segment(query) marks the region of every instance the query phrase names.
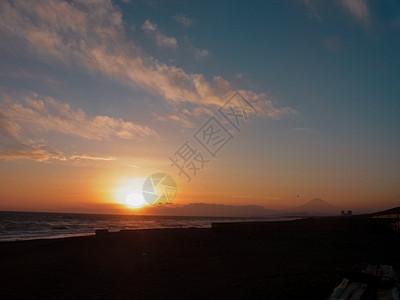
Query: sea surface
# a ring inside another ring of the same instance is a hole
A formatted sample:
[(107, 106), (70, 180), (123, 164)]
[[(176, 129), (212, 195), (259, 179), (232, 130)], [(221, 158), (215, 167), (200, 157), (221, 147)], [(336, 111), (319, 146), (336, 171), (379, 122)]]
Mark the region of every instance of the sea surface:
[(257, 221), (267, 221), (286, 220), (291, 218), (261, 218), (215, 217), (195, 217), (173, 216), (154, 216), (132, 215), (81, 214), (71, 213), (50, 213), (28, 212), (10, 212), (0, 211), (0, 242), (22, 240), (57, 238), (88, 235), (93, 235), (96, 229), (108, 229), (111, 231), (117, 231), (125, 229), (132, 229), (177, 228), (187, 228), (191, 227), (202, 228), (211, 228), (212, 222), (234, 222)]

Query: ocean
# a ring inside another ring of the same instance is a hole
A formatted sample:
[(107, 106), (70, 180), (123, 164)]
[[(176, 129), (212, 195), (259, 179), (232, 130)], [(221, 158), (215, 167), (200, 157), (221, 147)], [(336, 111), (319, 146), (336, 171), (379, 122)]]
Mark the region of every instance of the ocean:
[(163, 216), (123, 215), (89, 214), (65, 213), (18, 212), (10, 212), (0, 211), (0, 242), (37, 239), (60, 238), (67, 237), (89, 235), (93, 235), (96, 229), (108, 229), (111, 231), (142, 229), (169, 228), (187, 228), (191, 227), (202, 228), (211, 228), (212, 222), (235, 222), (258, 221), (269, 221), (284, 220), (283, 218), (249, 217), (205, 217)]

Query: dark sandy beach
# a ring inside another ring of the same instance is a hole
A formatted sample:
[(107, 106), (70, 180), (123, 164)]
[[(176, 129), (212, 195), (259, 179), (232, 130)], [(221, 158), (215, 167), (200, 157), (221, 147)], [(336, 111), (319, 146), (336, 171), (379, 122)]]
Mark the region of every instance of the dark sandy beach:
[[(0, 243), (0, 299), (283, 299), (325, 299), (340, 279), (336, 274), (336, 268), (348, 269), (360, 262), (394, 265), (398, 270), (400, 247), (393, 234), (389, 232), (355, 230), (299, 231), (288, 230), (277, 234), (235, 234), (219, 233), (209, 229), (175, 229), (145, 230), (97, 236)], [(313, 227), (318, 228), (318, 220), (314, 220)]]

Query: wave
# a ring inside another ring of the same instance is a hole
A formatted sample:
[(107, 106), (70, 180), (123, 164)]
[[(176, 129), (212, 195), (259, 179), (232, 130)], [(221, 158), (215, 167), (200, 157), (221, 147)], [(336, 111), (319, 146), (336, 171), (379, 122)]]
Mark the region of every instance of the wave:
[(0, 241), (9, 241), (64, 237), (86, 235), (94, 234), (96, 229), (108, 229), (112, 231), (143, 229), (166, 228), (187, 228), (191, 227), (202, 228), (211, 228), (211, 223), (216, 222), (239, 222), (255, 220), (260, 221), (270, 221), (279, 219), (263, 218), (244, 218), (222, 217), (191, 217), (169, 216), (151, 216), (129, 215), (105, 215), (83, 214), (61, 213), (15, 212), (0, 212)]

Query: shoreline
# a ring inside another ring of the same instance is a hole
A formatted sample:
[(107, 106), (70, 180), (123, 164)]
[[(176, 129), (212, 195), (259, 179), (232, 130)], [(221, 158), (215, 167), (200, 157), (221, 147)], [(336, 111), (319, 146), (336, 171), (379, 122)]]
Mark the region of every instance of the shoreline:
[(200, 217), (142, 216), (137, 215), (133, 216), (99, 215), (88, 215), (82, 214), (52, 213), (0, 212), (0, 242), (7, 242), (19, 240), (62, 238), (62, 237), (94, 234), (96, 229), (108, 229), (112, 231), (131, 229), (172, 228), (187, 228), (191, 227), (204, 228), (210, 228), (214, 222), (275, 221), (293, 220), (295, 218), (257, 217)]
[[(128, 231), (103, 235), (23, 241), (0, 243), (0, 264), (4, 272), (0, 272), (0, 299), (212, 299), (326, 299), (340, 280), (336, 273), (336, 268), (349, 269), (361, 262), (392, 265), (398, 270), (400, 249), (399, 242), (390, 231), (343, 231), (338, 224), (337, 230), (325, 231), (303, 231), (289, 230), (273, 234), (266, 232), (238, 232), (234, 234), (201, 228), (153, 229)], [(323, 225), (320, 219), (306, 221), (316, 227)]]
[[(99, 234), (125, 232), (143, 230), (178, 229), (198, 228), (207, 229), (211, 229), (221, 232), (247, 232), (251, 233), (260, 232), (277, 232), (282, 233), (282, 231), (305, 231), (356, 230), (372, 230), (376, 225), (368, 215), (356, 215), (351, 217), (335, 216), (313, 216), (297, 218), (293, 217), (289, 217), (280, 219), (276, 218), (272, 218), (267, 220), (263, 218), (246, 218), (244, 217), (230, 218), (215, 217), (215, 219), (220, 219), (220, 221), (207, 223), (200, 226), (192, 226), (189, 224), (169, 224), (168, 226), (152, 227), (140, 227), (131, 229), (110, 227), (96, 228), (89, 231), (75, 232), (59, 232), (55, 230), (46, 234), (41, 231), (35, 232), (28, 232), (14, 233), (10, 238), (5, 235), (0, 237), (0, 243), (6, 243), (20, 241), (40, 240), (45, 239), (47, 240), (73, 237), (97, 235)], [(315, 221), (319, 223), (319, 226), (314, 226)], [(214, 219), (214, 217), (207, 217), (209, 220)], [(222, 222), (225, 218), (229, 222)], [(17, 235), (25, 235), (23, 238)]]

